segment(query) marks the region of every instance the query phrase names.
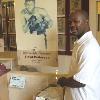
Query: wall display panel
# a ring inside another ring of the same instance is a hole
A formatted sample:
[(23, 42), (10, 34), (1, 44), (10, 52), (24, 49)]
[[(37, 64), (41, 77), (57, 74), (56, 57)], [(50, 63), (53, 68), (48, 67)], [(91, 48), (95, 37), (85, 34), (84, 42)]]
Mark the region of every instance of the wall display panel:
[[(36, 0), (36, 2), (32, 1), (21, 0), (20, 5), (18, 0), (15, 0), (15, 15), (16, 33), (17, 50), (18, 52), (18, 64), (21, 65), (26, 64), (24, 65), (42, 66), (58, 66), (58, 40), (57, 23), (57, 1), (55, 0), (45, 0), (44, 3), (40, 0)], [(48, 5), (52, 5), (53, 2), (53, 6), (52, 7)], [(30, 1), (30, 6), (28, 4)], [(28, 5), (29, 7), (27, 7)]]

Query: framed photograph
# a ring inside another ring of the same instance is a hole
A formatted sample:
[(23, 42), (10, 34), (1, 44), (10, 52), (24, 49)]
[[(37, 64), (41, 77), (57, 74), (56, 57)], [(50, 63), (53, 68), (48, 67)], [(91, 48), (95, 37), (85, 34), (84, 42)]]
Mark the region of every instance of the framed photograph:
[(58, 48), (59, 50), (58, 49), (59, 54), (65, 54), (66, 52), (66, 34), (59, 34), (58, 37)]

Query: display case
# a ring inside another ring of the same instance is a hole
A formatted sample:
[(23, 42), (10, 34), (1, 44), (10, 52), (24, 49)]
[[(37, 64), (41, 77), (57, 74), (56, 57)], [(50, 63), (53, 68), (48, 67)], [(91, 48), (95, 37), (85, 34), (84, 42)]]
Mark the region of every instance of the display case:
[(4, 43), (4, 50), (7, 51), (16, 51), (17, 50), (16, 43), (16, 39), (15, 24), (15, 20), (14, 5), (14, 1), (10, 0), (5, 0), (7, 1), (2, 0), (1, 4), (2, 8), (2, 33), (3, 31), (2, 35), (3, 33)]
[(66, 35), (67, 37), (66, 32), (66, 27), (65, 29), (66, 25), (66, 17), (67, 19), (66, 14), (66, 0), (57, 0), (57, 15), (58, 29), (58, 50), (59, 54), (64, 55), (62, 54), (66, 54), (66, 37), (67, 39)]
[(69, 2), (70, 4), (69, 0), (57, 0), (57, 15), (58, 29), (58, 51), (60, 55), (66, 55), (68, 50), (67, 51), (68, 47), (67, 49), (68, 44), (67, 46), (68, 37), (67, 32), (67, 28), (68, 24), (67, 26), (68, 23), (67, 18), (68, 20), (69, 10)]

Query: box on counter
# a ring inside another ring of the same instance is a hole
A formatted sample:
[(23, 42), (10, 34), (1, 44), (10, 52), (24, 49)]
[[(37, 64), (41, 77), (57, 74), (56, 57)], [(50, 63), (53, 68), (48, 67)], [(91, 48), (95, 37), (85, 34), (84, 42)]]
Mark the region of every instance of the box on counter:
[(33, 72), (17, 71), (11, 71), (5, 74), (0, 77), (0, 100), (33, 100), (34, 97), (34, 100), (35, 100), (36, 95), (42, 90), (46, 87), (47, 87), (50, 81), (51, 79), (52, 81), (52, 76), (54, 79), (53, 75), (47, 74), (37, 72)]

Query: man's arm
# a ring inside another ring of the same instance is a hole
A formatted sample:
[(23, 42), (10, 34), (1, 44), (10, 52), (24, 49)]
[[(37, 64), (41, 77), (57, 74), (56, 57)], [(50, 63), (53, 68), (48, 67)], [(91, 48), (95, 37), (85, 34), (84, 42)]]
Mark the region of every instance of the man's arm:
[(60, 79), (59, 77), (57, 84), (58, 84), (63, 87), (64, 86), (65, 86), (73, 88), (77, 88), (84, 87), (86, 85), (84, 84), (79, 82), (73, 79), (73, 77), (65, 78), (66, 77), (61, 77)]

